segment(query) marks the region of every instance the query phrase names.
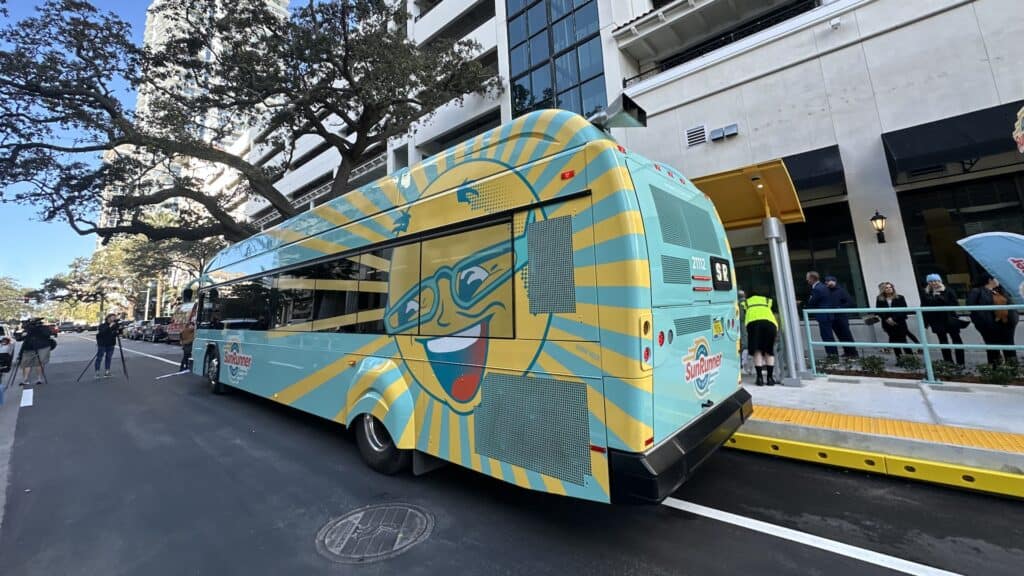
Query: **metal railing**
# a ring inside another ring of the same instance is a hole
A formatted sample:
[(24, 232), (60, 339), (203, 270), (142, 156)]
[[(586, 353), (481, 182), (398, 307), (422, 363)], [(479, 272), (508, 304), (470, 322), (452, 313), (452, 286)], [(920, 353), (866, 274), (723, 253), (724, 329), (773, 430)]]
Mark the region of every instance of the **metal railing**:
[[(999, 306), (958, 306), (887, 308), (869, 308), (803, 309), (803, 317), (808, 349), (808, 358), (811, 370), (816, 376), (820, 375), (816, 368), (814, 346), (865, 348), (895, 348), (921, 350), (927, 383), (938, 383), (932, 364), (932, 350), (950, 350), (1011, 351), (1024, 352), (1024, 345), (953, 344), (938, 343), (934, 344), (928, 341), (923, 313), (1015, 310), (1024, 311), (1024, 305), (1003, 305)], [(906, 314), (915, 316), (920, 339), (920, 343), (864, 342), (822, 341), (813, 339), (809, 316), (821, 314)]]

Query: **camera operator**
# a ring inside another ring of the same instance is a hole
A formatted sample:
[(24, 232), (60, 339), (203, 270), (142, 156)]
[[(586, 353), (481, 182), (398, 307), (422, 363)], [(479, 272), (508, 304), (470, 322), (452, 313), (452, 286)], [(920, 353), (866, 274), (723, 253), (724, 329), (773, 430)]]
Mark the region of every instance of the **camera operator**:
[(18, 356), (24, 373), (20, 386), (27, 386), (31, 381), (33, 371), (38, 367), (40, 371), (34, 384), (38, 385), (43, 383), (44, 365), (48, 363), (51, 349), (57, 345), (51, 338), (51, 331), (43, 324), (42, 319), (36, 318), (26, 321), (23, 325), (23, 333), (22, 346)]
[(97, 351), (94, 364), (95, 372), (95, 376), (97, 379), (101, 377), (100, 370), (101, 356), (104, 361), (104, 365), (105, 371), (102, 377), (110, 377), (110, 366), (117, 337), (120, 336), (121, 330), (116, 314), (108, 314), (105, 319), (104, 323), (99, 326), (96, 337), (97, 345)]

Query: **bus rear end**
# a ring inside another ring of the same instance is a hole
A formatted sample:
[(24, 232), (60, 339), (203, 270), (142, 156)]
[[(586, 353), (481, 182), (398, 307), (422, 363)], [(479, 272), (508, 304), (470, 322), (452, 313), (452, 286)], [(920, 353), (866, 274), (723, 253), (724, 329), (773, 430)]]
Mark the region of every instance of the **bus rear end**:
[(636, 193), (644, 224), (650, 270), (651, 298), (650, 355), (644, 352), (645, 366), (652, 376), (652, 416), (653, 440), (650, 448), (641, 453), (610, 450), (612, 497), (615, 502), (659, 501), (671, 494), (742, 425), (752, 412), (751, 395), (740, 386), (740, 337), (741, 332), (730, 252), (725, 232), (711, 200), (675, 170), (630, 153), (625, 162)]

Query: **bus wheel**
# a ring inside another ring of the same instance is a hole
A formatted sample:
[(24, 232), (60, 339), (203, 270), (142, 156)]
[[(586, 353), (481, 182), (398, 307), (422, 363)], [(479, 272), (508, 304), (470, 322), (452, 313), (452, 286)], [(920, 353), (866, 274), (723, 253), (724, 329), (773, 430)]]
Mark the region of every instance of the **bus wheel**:
[(389, 475), (394, 475), (408, 468), (411, 461), (411, 451), (398, 449), (390, 435), (381, 422), (370, 414), (364, 414), (359, 417), (355, 430), (357, 442), (361, 456), (368, 466), (378, 472)]
[(209, 349), (206, 353), (204, 363), (204, 374), (211, 391), (215, 394), (223, 394), (225, 390), (224, 385), (219, 379), (219, 356), (216, 349)]

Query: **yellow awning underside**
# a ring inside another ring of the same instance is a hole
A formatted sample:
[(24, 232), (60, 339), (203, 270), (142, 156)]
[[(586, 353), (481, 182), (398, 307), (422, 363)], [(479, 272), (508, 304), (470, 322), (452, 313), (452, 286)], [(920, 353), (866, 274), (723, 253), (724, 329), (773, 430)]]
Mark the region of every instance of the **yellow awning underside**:
[(760, 226), (764, 218), (774, 216), (786, 224), (804, 222), (805, 218), (794, 186), (784, 162), (780, 159), (751, 165), (746, 167), (693, 179), (693, 183), (712, 199), (726, 230), (730, 230)]

